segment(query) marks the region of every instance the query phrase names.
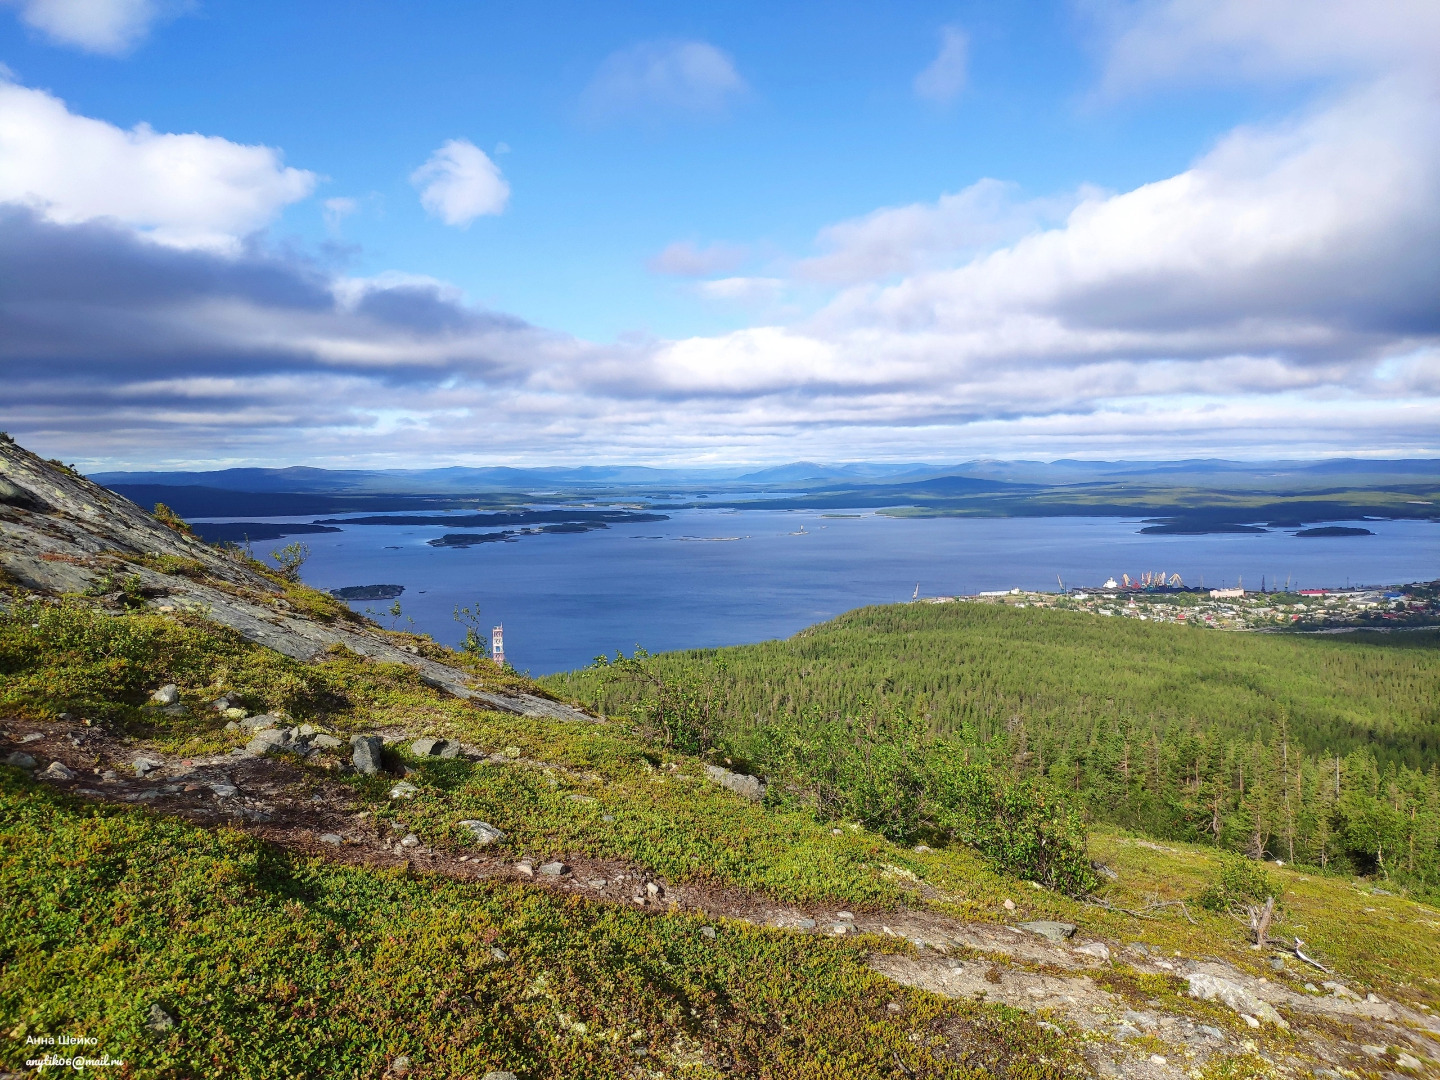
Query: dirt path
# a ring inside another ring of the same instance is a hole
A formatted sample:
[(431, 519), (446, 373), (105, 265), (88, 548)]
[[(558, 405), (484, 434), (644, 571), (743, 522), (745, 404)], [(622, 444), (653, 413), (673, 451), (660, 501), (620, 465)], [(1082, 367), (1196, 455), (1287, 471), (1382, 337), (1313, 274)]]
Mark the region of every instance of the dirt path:
[[(901, 984), (947, 996), (1003, 1003), (1082, 1034), (1085, 1054), (1098, 1075), (1173, 1080), (1194, 1075), (1215, 1055), (1259, 1054), (1293, 1074), (1356, 1078), (1363, 1075), (1440, 1075), (1440, 1023), (1395, 1001), (1361, 1000), (1345, 992), (1303, 993), (1280, 981), (1257, 978), (1215, 959), (1174, 956), (1079, 935), (1056, 941), (1008, 924), (960, 921), (916, 906), (878, 913), (782, 904), (751, 890), (661, 881), (640, 865), (557, 853), (566, 872), (546, 876), (539, 863), (426, 845), (358, 806), (351, 788), (320, 769), (302, 767), (282, 759), (239, 755), (163, 760), (143, 747), (79, 723), (14, 721), (0, 727), (0, 760), (15, 751), (33, 756), (37, 775), (58, 760), (75, 776), (43, 781), (83, 798), (148, 807), (204, 827), (235, 827), (285, 849), (348, 864), (409, 868), (462, 880), (500, 879), (656, 912), (682, 912), (805, 933), (847, 937), (875, 934), (905, 938), (914, 947), (900, 952), (871, 952), (871, 968)], [(1231, 994), (1231, 1004), (1152, 997), (1139, 976), (1164, 976), (1183, 992), (1187, 984)], [(158, 763), (144, 777), (136, 776), (137, 757)], [(1269, 1007), (1277, 1024), (1252, 1015)]]

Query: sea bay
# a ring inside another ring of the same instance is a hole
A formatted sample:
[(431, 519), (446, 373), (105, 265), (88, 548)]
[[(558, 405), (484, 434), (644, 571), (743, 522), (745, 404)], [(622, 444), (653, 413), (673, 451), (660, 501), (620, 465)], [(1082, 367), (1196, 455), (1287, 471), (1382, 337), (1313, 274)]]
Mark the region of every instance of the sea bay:
[[(1162, 570), (1193, 584), (1268, 587), (1316, 588), (1429, 580), (1440, 575), (1440, 527), (1425, 521), (1366, 521), (1373, 536), (1302, 539), (1283, 529), (1254, 534), (1163, 536), (1141, 534), (1142, 522), (1115, 518), (890, 518), (865, 509), (842, 512), (684, 509), (661, 522), (622, 524), (587, 533), (530, 535), (462, 549), (433, 547), (426, 542), (455, 529), (448, 526), (341, 525), (341, 532), (296, 537), (312, 550), (302, 577), (321, 590), (382, 583), (404, 585), (400, 618), (391, 620), (386, 601), (355, 601), (353, 608), (374, 611), (382, 624), (425, 632), (450, 645), (464, 637), (453, 609), (478, 605), (484, 628), (503, 623), (509, 662), (536, 675), (585, 665), (597, 655), (641, 646), (653, 651), (729, 645), (784, 636), (859, 606), (921, 598), (1018, 587), (1043, 590), (1098, 585), (1108, 577)], [(289, 541), (255, 544), (258, 556)]]

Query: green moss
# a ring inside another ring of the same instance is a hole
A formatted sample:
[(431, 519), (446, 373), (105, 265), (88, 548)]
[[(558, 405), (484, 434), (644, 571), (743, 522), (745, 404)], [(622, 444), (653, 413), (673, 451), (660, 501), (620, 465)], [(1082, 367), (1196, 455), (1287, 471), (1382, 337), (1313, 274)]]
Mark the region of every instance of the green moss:
[[(0, 767), (0, 1017), (10, 1037), (0, 1045), (4, 1066), (18, 1068), (26, 1056), (24, 1036), (81, 1032), (99, 1040), (93, 1051), (125, 1059), (136, 1076), (379, 1076), (394, 1057), (407, 1056), (415, 1077), (473, 1077), (502, 1067), (530, 1077), (630, 1077), (636, 1065), (700, 1077), (736, 1074), (797, 1077), (971, 1077), (980, 1067), (997, 1076), (1060, 1078), (1085, 1074), (1082, 1060), (1065, 1039), (1010, 1010), (937, 998), (896, 986), (867, 969), (862, 952), (844, 943), (725, 923), (713, 943), (699, 933), (700, 919), (591, 904), (520, 886), (464, 883), (329, 865), (286, 855), (234, 832), (210, 832), (134, 810), (74, 805)], [(167, 1033), (144, 1027), (150, 1005), (159, 1003), (177, 1022)]]

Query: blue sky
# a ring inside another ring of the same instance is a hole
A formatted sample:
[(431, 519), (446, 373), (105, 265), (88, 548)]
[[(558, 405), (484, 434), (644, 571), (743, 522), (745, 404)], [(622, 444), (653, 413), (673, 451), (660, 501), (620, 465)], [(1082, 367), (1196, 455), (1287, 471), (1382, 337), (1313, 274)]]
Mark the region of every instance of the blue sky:
[(1440, 419), (1436, 342), (1439, 18), (1433, 4), (1328, 0), (858, 4), (277, 4), (220, 0), (0, 0), (0, 211), (0, 273), (0, 370), (12, 388), (0, 424), (38, 448), (93, 465), (416, 464), (549, 461), (760, 462), (796, 459), (1435, 453)]

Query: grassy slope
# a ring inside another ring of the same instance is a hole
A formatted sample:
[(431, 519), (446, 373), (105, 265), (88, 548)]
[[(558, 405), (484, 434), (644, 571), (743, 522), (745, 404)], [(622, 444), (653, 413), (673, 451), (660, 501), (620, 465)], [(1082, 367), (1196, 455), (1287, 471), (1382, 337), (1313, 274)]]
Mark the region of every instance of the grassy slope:
[[(752, 717), (844, 712), (862, 698), (920, 707), (945, 731), (969, 723), (982, 740), (1003, 731), (1014, 717), (1037, 729), (1091, 728), (1097, 722), (1119, 718), (1158, 731), (1202, 729), (1229, 736), (1271, 738), (1280, 715), (1287, 716), (1292, 737), (1314, 753), (1370, 746), (1381, 760), (1398, 759), (1423, 768), (1440, 759), (1440, 652), (1432, 635), (1286, 637), (1230, 634), (1122, 619), (974, 604), (918, 604), (863, 608), (782, 641), (661, 656), (656, 666), (671, 673), (697, 672), (720, 687), (727, 717), (742, 724)], [(594, 673), (583, 671), (549, 677), (544, 685), (609, 709), (627, 705), (623, 687), (606, 687)]]
[[(909, 948), (893, 939), (845, 943), (726, 923), (714, 944), (699, 937), (697, 918), (587, 904), (504, 883), (463, 883), (336, 866), (294, 857), (233, 832), (201, 830), (142, 810), (74, 804), (10, 769), (0, 769), (0, 1015), (7, 1065), (28, 1055), (19, 1042), (27, 1032), (86, 1032), (149, 1075), (227, 1074), (249, 1076), (378, 1076), (397, 1053), (412, 1057), (420, 1076), (473, 1076), (505, 1066), (530, 1076), (625, 1076), (637, 1060), (667, 1071), (688, 1062), (704, 1077), (728, 1060), (742, 1072), (775, 1076), (958, 1076), (981, 1064), (1002, 1075), (1059, 1076), (1079, 1068), (1072, 1043), (1007, 1010), (906, 991), (871, 974), (862, 962), (869, 948)], [(166, 751), (198, 754), (234, 745), (210, 712), (165, 721), (140, 705), (148, 688), (173, 679), (196, 707), (223, 689), (242, 692), (253, 708), (283, 709), (342, 731), (391, 726), (457, 736), (492, 750), (511, 748), (551, 768), (437, 762), (416, 769), (420, 797), (401, 809), (386, 798), (384, 781), (353, 779), (358, 799), (438, 844), (463, 844), (454, 822), (479, 816), (511, 832), (507, 851), (541, 856), (581, 854), (627, 858), (672, 881), (744, 886), (801, 902), (884, 908), (906, 899), (909, 874), (938, 889), (937, 911), (967, 917), (1068, 919), (1115, 943), (1137, 939), (1261, 970), (1235, 922), (1196, 911), (1197, 926), (1169, 908), (1147, 921), (1105, 911), (986, 872), (965, 849), (916, 853), (854, 828), (833, 836), (828, 821), (752, 806), (700, 780), (698, 760), (664, 752), (623, 722), (603, 725), (518, 718), (483, 712), (420, 683), (409, 669), (337, 655), (319, 666), (300, 665), (201, 622), (149, 614), (105, 615), (78, 601), (0, 618), (0, 714), (14, 718), (81, 710)], [(1295, 929), (1362, 987), (1440, 1004), (1440, 914), (1402, 899), (1366, 896), (1335, 880), (1287, 878)], [(1198, 893), (1212, 868), (1212, 854), (1174, 844), (1159, 852), (1107, 834), (1095, 846), (1123, 875), (1105, 894), (1121, 907)], [(1191, 1011), (1178, 982), (1115, 978), (1115, 990)], [(972, 1024), (966, 1062), (925, 1050), (951, 1022)], [(152, 1001), (174, 1009), (180, 1026), (161, 1036), (141, 1026)], [(1007, 896), (1020, 904), (1012, 917), (1000, 905)], [(1207, 1021), (1238, 1023), (1211, 1009)]]

